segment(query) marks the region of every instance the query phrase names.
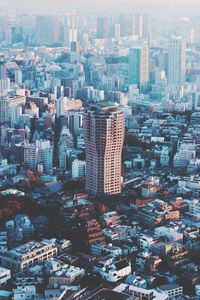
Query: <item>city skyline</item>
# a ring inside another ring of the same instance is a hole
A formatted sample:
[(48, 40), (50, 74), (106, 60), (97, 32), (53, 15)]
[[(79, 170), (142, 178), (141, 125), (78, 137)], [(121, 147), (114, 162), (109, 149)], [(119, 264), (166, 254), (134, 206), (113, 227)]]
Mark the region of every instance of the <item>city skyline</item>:
[(116, 300), (200, 300), (200, 24), (199, 1), (165, 0), (85, 0), (42, 0), (0, 0), (0, 299), (9, 300)]

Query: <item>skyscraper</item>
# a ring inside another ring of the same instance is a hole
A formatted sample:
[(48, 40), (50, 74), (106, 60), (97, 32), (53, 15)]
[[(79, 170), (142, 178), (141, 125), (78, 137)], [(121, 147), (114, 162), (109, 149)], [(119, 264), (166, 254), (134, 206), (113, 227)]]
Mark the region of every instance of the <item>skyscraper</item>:
[(6, 80), (7, 76), (7, 68), (5, 64), (1, 64), (0, 67), (0, 79), (2, 80)]
[(45, 15), (39, 15), (37, 16), (36, 17), (36, 30), (37, 40), (39, 44), (46, 44), (57, 43), (59, 42), (59, 38), (60, 22), (59, 17), (55, 16)]
[(36, 140), (36, 143), (27, 143), (27, 141), (24, 145), (24, 162), (28, 163), (29, 167), (36, 171), (38, 164), (41, 164), (46, 172), (48, 172), (52, 169), (53, 165), (53, 148), (49, 140)]
[(78, 20), (78, 16), (76, 12), (73, 12), (65, 16), (64, 21), (64, 41), (66, 44), (70, 46), (71, 42), (77, 42), (77, 36)]
[(115, 24), (114, 27), (114, 37), (115, 39), (119, 39), (121, 35), (120, 30), (120, 24)]
[(168, 49), (168, 83), (171, 84), (175, 84), (179, 85), (184, 83), (185, 79), (186, 65), (186, 48), (185, 41), (180, 37), (172, 37), (169, 42)]
[(138, 37), (138, 38), (142, 38), (143, 32), (143, 19), (142, 15), (136, 15), (134, 16), (135, 20), (135, 35), (139, 36)]
[(104, 16), (102, 17), (98, 17), (97, 20), (97, 39), (105, 39), (109, 37), (109, 18), (108, 16)]
[(0, 98), (0, 124), (3, 124), (8, 121), (8, 116), (9, 100), (6, 98), (2, 98), (4, 97)]
[(130, 49), (129, 54), (129, 84), (135, 84), (140, 85), (148, 82), (149, 80), (149, 55), (148, 46), (146, 42), (143, 42), (143, 43)]
[(135, 15), (134, 18), (135, 22), (134, 23), (134, 32), (138, 37), (139, 38), (148, 39), (149, 35), (151, 28), (150, 30), (151, 24), (151, 19), (150, 15), (146, 14), (144, 15)]
[(122, 160), (121, 160), (124, 137), (124, 113), (115, 106), (109, 106), (99, 104), (99, 105), (94, 106), (85, 113), (84, 118), (84, 131), (86, 155), (86, 191), (92, 194), (104, 194), (113, 195), (121, 193), (121, 166)]

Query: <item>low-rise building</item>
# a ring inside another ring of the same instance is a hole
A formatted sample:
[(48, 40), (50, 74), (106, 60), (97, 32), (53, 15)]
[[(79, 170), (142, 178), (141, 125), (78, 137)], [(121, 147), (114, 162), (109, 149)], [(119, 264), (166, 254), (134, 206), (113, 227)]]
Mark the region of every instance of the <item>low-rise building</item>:
[(164, 226), (159, 227), (155, 228), (154, 232), (155, 234), (155, 236), (160, 237), (165, 237), (168, 241), (172, 241), (181, 242), (183, 241), (183, 233), (180, 232), (173, 228)]
[(46, 239), (39, 242), (32, 241), (10, 250), (6, 252), (2, 255), (2, 266), (5, 267), (9, 268), (14, 272), (21, 271), (33, 265), (46, 260), (57, 255), (57, 248), (52, 240), (46, 240)]
[(26, 300), (33, 299), (31, 300), (37, 299), (37, 295), (35, 286), (19, 286), (15, 289), (13, 289), (13, 300)]
[(62, 265), (60, 269), (50, 276), (49, 281), (49, 285), (55, 287), (66, 285), (78, 284), (79, 283), (81, 278), (84, 277), (85, 273), (85, 270), (81, 268), (70, 265), (64, 264), (66, 265)]
[(165, 295), (164, 293), (157, 291), (153, 289), (150, 290), (135, 286), (122, 283), (121, 284), (114, 288), (114, 291), (122, 293), (124, 292), (132, 296), (136, 297), (136, 295), (139, 299), (152, 300), (168, 300), (168, 295)]
[(111, 256), (105, 256), (107, 257), (101, 259), (94, 265), (93, 269), (94, 273), (98, 274), (105, 280), (112, 283), (116, 282), (125, 277), (131, 274), (131, 266), (127, 259), (125, 258), (124, 258), (117, 260), (113, 259), (113, 257)]
[(10, 270), (2, 267), (0, 267), (0, 287), (7, 283), (11, 278), (11, 274)]
[(157, 288), (158, 291), (167, 295), (169, 300), (172, 299), (173, 299), (179, 296), (183, 295), (183, 287), (177, 284), (173, 284), (175, 283), (171, 284), (168, 284), (162, 285)]

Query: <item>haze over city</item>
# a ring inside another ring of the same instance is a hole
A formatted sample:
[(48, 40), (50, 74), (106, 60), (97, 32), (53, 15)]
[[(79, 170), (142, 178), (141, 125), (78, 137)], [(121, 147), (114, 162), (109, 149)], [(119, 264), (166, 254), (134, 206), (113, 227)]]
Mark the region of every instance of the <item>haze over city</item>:
[(1, 14), (5, 12), (16, 13), (16, 12), (20, 13), (29, 13), (32, 11), (40, 11), (46, 12), (54, 10), (54, 11), (59, 12), (65, 9), (76, 9), (82, 12), (93, 13), (97, 14), (104, 11), (117, 11), (119, 10), (127, 12), (131, 10), (135, 11), (152, 12), (156, 13), (163, 12), (169, 12), (175, 14), (180, 14), (180, 11), (184, 11), (188, 13), (192, 13), (199, 14), (199, 1), (197, 0), (157, 0), (124, 0), (126, 1), (118, 0), (113, 0), (109, 1), (105, 0), (84, 0), (86, 1), (79, 0), (75, 0), (71, 1), (67, 0), (60, 0), (56, 1), (52, 0), (34, 0), (36, 1), (28, 0), (9, 0), (7, 1), (1, 0), (0, 3)]

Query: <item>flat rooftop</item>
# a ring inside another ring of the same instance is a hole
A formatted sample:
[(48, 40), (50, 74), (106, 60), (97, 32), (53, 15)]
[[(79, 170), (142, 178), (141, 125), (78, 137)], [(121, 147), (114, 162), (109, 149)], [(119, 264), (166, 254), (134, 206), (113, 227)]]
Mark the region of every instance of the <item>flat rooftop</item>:
[(17, 247), (11, 250), (7, 251), (8, 256), (11, 255), (13, 255), (17, 257), (22, 257), (24, 255), (31, 253), (31, 252), (39, 250), (46, 246), (51, 245), (53, 246), (53, 241), (49, 240), (44, 240), (39, 242), (33, 241), (32, 241)]

